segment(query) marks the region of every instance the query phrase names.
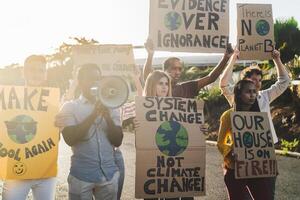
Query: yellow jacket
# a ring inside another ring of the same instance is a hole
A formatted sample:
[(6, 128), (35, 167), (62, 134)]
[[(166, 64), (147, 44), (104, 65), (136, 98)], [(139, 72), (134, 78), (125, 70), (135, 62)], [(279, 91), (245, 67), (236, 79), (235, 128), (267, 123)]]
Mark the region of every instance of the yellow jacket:
[(226, 168), (234, 169), (234, 158), (232, 154), (233, 147), (232, 132), (230, 114), (234, 111), (233, 109), (229, 109), (223, 113), (220, 119), (220, 126), (218, 136), (217, 146), (219, 151), (220, 151), (223, 156), (224, 160), (224, 164)]

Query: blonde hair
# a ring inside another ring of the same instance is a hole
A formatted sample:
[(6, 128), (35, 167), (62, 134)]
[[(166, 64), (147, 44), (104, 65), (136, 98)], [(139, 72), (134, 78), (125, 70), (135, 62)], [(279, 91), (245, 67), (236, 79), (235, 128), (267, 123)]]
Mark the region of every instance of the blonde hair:
[(146, 80), (144, 89), (143, 94), (143, 96), (156, 96), (156, 86), (161, 78), (166, 77), (168, 81), (168, 92), (167, 96), (172, 96), (171, 83), (171, 79), (168, 74), (165, 73), (165, 72), (158, 70), (156, 70), (149, 74)]

